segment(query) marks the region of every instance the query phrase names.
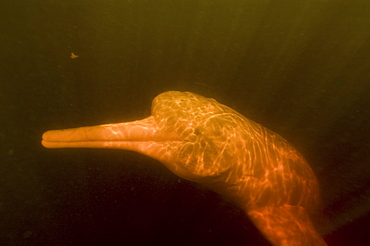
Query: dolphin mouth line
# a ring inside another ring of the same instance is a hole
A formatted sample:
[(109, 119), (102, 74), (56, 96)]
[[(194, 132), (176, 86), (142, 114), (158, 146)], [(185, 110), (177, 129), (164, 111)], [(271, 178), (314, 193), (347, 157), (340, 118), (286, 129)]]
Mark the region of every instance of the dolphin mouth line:
[(53, 139), (49, 140), (48, 138), (43, 138), (41, 142), (42, 145), (47, 148), (120, 148), (124, 147), (128, 148), (140, 145), (150, 146), (159, 145), (177, 145), (186, 143), (190, 143), (190, 141), (168, 138), (169, 139), (161, 138), (157, 138), (142, 140), (144, 139), (85, 139), (66, 140), (60, 139)]
[(105, 139), (99, 140), (101, 139), (95, 140), (73, 140), (69, 141), (55, 140), (48, 140), (42, 139), (42, 142), (53, 143), (64, 143), (83, 142), (190, 142), (192, 141), (185, 140), (181, 140), (167, 139), (169, 140), (163, 139), (144, 140), (130, 139), (125, 139), (121, 140), (119, 139), (115, 139), (109, 140)]

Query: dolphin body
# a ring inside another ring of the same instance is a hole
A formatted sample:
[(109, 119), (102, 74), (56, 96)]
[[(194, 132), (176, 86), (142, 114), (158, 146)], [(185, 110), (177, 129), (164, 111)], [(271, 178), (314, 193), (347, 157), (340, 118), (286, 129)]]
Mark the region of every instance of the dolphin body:
[(135, 151), (151, 157), (159, 161), (174, 173), (180, 177), (208, 187), (221, 195), (227, 200), (244, 210), (256, 226), (273, 245), (282, 245), (286, 246), (299, 245), (327, 245), (315, 229), (307, 213), (313, 211), (319, 200), (319, 189), (317, 180), (312, 170), (305, 160), (284, 138), (264, 127), (244, 117), (232, 109), (214, 100), (189, 92), (168, 91), (157, 96), (152, 102), (152, 115), (145, 119), (125, 123), (109, 124), (71, 129), (47, 131), (43, 135), (42, 145), (47, 148), (109, 148)]

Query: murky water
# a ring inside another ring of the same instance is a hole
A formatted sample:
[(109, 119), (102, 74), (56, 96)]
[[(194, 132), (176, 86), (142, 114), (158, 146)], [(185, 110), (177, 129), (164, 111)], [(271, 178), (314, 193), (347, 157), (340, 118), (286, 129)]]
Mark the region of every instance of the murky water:
[(159, 93), (170, 90), (189, 91), (213, 98), (285, 137), (305, 156), (318, 178), (321, 188), (322, 209), (313, 220), (329, 245), (361, 245), (369, 219), (369, 123), (370, 35), (370, 3), (364, 0), (346, 1), (259, 1), (255, 0), (221, 1), (204, 0), (200, 1), (50, 1), (3, 1), (0, 5), (0, 110), (0, 156), (0, 245), (58, 245), (110, 243), (180, 245), (269, 245), (242, 212), (205, 188), (178, 178), (154, 160), (128, 151), (104, 150), (45, 150), (40, 143), (42, 134), (45, 130), (136, 120), (149, 116), (151, 101)]

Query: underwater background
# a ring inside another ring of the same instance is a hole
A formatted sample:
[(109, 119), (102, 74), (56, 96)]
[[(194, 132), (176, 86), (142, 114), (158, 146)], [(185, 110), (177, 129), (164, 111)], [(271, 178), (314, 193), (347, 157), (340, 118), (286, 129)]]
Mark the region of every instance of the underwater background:
[(0, 2), (0, 245), (270, 245), (242, 212), (207, 189), (177, 177), (155, 160), (130, 151), (72, 149), (52, 150), (43, 148), (40, 143), (42, 133), (47, 130), (120, 122), (142, 119), (150, 115), (151, 100), (159, 93), (170, 90), (188, 91), (213, 98), (283, 136), (305, 156), (319, 179), (321, 190), (321, 209), (312, 220), (328, 245), (366, 245), (370, 222), (370, 2), (366, 0), (130, 0), (69, 0), (18, 0)]

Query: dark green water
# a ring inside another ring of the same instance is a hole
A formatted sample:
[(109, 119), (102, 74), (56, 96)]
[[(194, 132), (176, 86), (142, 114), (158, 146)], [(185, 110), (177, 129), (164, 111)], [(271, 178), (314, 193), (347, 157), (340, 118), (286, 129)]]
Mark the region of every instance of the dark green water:
[(369, 165), (370, 117), (370, 2), (366, 0), (304, 0), (271, 1), (263, 0), (213, 1), (209, 0), (145, 1), (20, 0), (0, 2), (0, 245), (163, 245), (269, 245), (242, 212), (224, 201), (214, 193), (178, 178), (152, 159), (126, 151), (100, 150), (46, 150), (39, 143), (45, 130), (142, 119), (150, 114), (151, 100), (159, 93), (169, 90), (185, 90), (214, 98), (287, 138), (307, 158), (321, 183), (322, 211), (317, 217), (315, 223), (329, 245), (365, 245), (366, 229), (369, 225), (370, 201)]

